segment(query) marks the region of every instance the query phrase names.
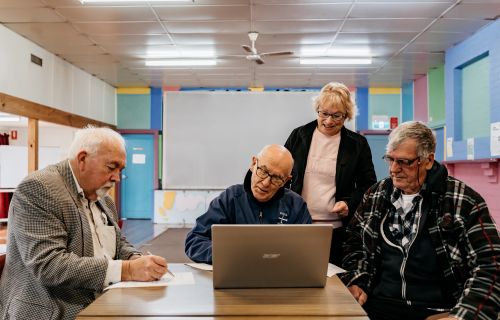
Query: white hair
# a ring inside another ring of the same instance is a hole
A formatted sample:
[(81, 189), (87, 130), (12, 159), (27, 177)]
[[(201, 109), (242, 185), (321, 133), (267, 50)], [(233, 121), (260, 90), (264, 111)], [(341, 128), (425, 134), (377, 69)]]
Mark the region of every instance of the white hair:
[(388, 141), (386, 148), (386, 152), (390, 152), (397, 148), (400, 144), (408, 139), (412, 139), (416, 141), (417, 145), (417, 156), (425, 158), (430, 154), (435, 152), (436, 144), (436, 138), (433, 131), (423, 123), (418, 121), (408, 121), (401, 124), (390, 133)]
[(102, 144), (106, 142), (118, 144), (125, 151), (125, 141), (121, 135), (117, 132), (109, 128), (103, 127), (96, 127), (92, 125), (88, 125), (82, 129), (78, 130), (75, 134), (74, 139), (69, 149), (68, 157), (72, 159), (76, 158), (79, 152), (84, 151), (91, 155), (96, 153), (98, 149)]

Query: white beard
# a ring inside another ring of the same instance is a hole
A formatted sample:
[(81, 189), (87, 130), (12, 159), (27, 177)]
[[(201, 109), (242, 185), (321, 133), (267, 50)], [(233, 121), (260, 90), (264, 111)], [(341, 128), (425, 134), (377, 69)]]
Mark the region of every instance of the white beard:
[(108, 183), (106, 184), (97, 190), (96, 189), (96, 194), (98, 198), (103, 198), (108, 192), (113, 186), (114, 188), (114, 183)]

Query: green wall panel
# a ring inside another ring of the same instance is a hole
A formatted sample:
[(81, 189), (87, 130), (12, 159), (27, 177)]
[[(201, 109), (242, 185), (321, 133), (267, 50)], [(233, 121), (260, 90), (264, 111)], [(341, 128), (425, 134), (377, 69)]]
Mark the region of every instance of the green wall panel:
[(428, 74), (428, 95), (429, 121), (429, 125), (433, 126), (436, 125), (443, 125), (445, 121), (445, 104), (444, 81), (444, 64), (438, 67), (429, 71)]
[(386, 124), (386, 127), (382, 128), (378, 127), (374, 127), (373, 122), (373, 116), (387, 116), (389, 120), (392, 117), (397, 117), (400, 124), (401, 120), (401, 94), (369, 94), (369, 116), (368, 121), (369, 125), (369, 129), (389, 129), (389, 123)]
[(489, 57), (487, 56), (467, 66), (462, 69), (462, 121), (463, 139), (481, 137), (489, 137), (490, 133), (490, 103), (489, 80)]
[(151, 98), (149, 94), (117, 94), (117, 118), (118, 122), (117, 125), (119, 129), (150, 129)]

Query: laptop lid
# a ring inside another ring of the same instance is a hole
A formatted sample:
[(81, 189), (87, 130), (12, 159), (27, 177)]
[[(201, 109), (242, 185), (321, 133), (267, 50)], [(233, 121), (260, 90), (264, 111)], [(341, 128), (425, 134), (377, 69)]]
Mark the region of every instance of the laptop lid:
[(212, 225), (212, 244), (213, 278), (214, 288), (262, 288), (285, 287), (325, 287), (333, 226), (320, 224), (268, 225), (228, 225)]

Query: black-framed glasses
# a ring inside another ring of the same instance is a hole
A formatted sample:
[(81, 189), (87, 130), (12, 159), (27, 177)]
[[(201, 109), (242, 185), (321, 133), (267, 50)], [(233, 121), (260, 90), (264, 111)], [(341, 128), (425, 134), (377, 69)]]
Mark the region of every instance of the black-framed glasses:
[(413, 159), (397, 159), (392, 157), (388, 155), (385, 155), (381, 158), (386, 162), (388, 166), (390, 166), (395, 162), (399, 167), (403, 167), (408, 168), (417, 160), (421, 158), (419, 157), (417, 157)]
[(345, 118), (345, 114), (341, 112), (332, 113), (328, 113), (324, 111), (320, 110), (318, 110), (317, 113), (319, 117), (323, 119), (328, 119), (326, 118), (330, 117), (335, 121), (340, 121)]
[(285, 179), (278, 175), (270, 174), (267, 170), (263, 168), (258, 166), (258, 158), (256, 161), (256, 175), (260, 178), (264, 180), (265, 179), (268, 177), (270, 177), (270, 179), (271, 183), (277, 186), (280, 186), (284, 184), (285, 183)]

